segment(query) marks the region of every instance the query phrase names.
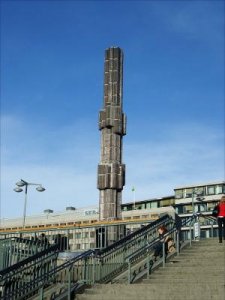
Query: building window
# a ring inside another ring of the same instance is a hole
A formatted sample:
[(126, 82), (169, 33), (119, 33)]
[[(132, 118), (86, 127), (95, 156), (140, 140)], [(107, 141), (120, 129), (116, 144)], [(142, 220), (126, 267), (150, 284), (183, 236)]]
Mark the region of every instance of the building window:
[(183, 193), (183, 189), (179, 189), (181, 190), (176, 190), (175, 193), (175, 198), (178, 199), (182, 199), (184, 197)]
[(191, 188), (189, 188), (185, 190), (185, 198), (191, 198), (192, 197), (193, 189)]
[(212, 202), (207, 204), (208, 208), (208, 212), (209, 211), (213, 210), (214, 206), (215, 208), (216, 202)]
[(146, 204), (146, 208), (149, 209), (151, 208), (151, 203), (149, 202), (147, 203)]
[(95, 237), (95, 233), (96, 232), (92, 231), (90, 233), (90, 238), (94, 238)]
[(197, 187), (195, 190), (196, 194), (200, 195), (204, 195), (204, 187)]
[(179, 214), (187, 213), (186, 212), (186, 208), (183, 206), (177, 206), (176, 208), (176, 212)]
[(188, 205), (186, 206), (185, 207), (187, 213), (193, 212), (192, 211), (192, 205)]
[(80, 239), (81, 237), (81, 232), (79, 233), (75, 233), (75, 237), (76, 239)]
[(158, 202), (151, 202), (151, 208), (157, 208), (158, 206)]
[(225, 191), (225, 186), (223, 185), (218, 185), (217, 188), (217, 194), (223, 194)]
[(215, 186), (208, 186), (207, 189), (208, 195), (214, 195), (215, 193)]
[(89, 237), (89, 233), (87, 232), (83, 232), (83, 238), (88, 238)]

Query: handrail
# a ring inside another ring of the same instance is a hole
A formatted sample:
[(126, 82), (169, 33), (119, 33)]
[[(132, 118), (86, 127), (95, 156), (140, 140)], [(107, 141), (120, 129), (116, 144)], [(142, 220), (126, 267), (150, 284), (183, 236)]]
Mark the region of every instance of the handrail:
[(15, 271), (25, 265), (32, 262), (33, 261), (37, 260), (39, 258), (43, 257), (43, 255), (45, 255), (53, 251), (56, 251), (58, 247), (57, 245), (53, 245), (46, 249), (41, 251), (36, 254), (21, 261), (0, 271), (0, 276), (3, 276), (10, 273), (11, 272)]
[(216, 217), (215, 217), (211, 215), (205, 215), (201, 213), (198, 213), (197, 215), (204, 218), (214, 222), (215, 223), (217, 223)]
[(31, 295), (34, 291), (38, 289), (41, 283), (37, 283), (36, 278), (39, 277), (44, 278), (50, 270), (55, 268), (58, 254), (57, 245), (53, 245), (42, 251), (17, 263), (16, 264), (5, 269), (0, 272), (0, 284), (1, 288), (0, 295), (0, 299), (25, 299), (29, 295)]
[(164, 222), (162, 221), (168, 220), (168, 218), (171, 219), (172, 217), (166, 215), (160, 218), (161, 219), (156, 220), (145, 226), (132, 233), (118, 241), (117, 241), (111, 245), (101, 250), (100, 249), (98, 254), (102, 256), (102, 255), (115, 249), (118, 248), (125, 243), (131, 240), (135, 237), (141, 235), (142, 235), (150, 229), (150, 228), (160, 224)]
[[(169, 230), (166, 234), (163, 235), (163, 237), (158, 237), (156, 238), (152, 241), (144, 246), (143, 248), (139, 249), (135, 252), (127, 257), (126, 258), (127, 261), (134, 259), (135, 259), (135, 257), (140, 255), (141, 252), (143, 252), (143, 254), (150, 249), (157, 243), (160, 241), (164, 240), (165, 238), (166, 237), (177, 231), (177, 229), (178, 228), (174, 227), (173, 228)], [(195, 216), (193, 216), (188, 220), (184, 220), (184, 223), (183, 221), (182, 226), (184, 226), (195, 218)]]
[[(82, 282), (86, 283), (103, 282), (107, 282), (110, 278), (114, 276), (123, 269), (128, 267), (125, 259), (128, 254), (133, 253), (140, 247), (142, 247), (152, 240), (157, 231), (157, 227), (163, 224), (174, 227), (176, 222), (168, 215), (166, 215), (161, 218), (134, 232), (121, 240), (114, 243), (103, 250), (97, 252), (93, 250), (89, 250), (57, 266), (55, 264), (46, 271), (40, 272), (34, 276), (29, 277), (32, 279), (17, 287), (15, 284), (15, 289), (10, 289), (10, 297), (21, 294), (25, 295), (25, 290), (29, 294), (41, 288), (43, 293), (44, 286), (45, 287), (58, 282), (68, 287), (68, 296), (74, 286)], [(16, 278), (17, 272), (24, 273), (38, 265), (39, 266), (44, 265), (45, 260), (49, 263), (55, 252), (46, 257), (41, 257), (41, 255), (48, 252), (43, 251), (30, 258), (26, 259), (15, 267), (7, 270), (10, 274), (14, 273)], [(53, 245), (50, 250), (55, 249)], [(5, 271), (4, 275), (7, 276)]]
[(155, 244), (164, 240), (166, 236), (172, 235), (170, 234), (176, 231), (176, 228), (173, 228), (165, 234), (164, 233), (163, 237), (158, 237), (156, 238), (152, 241), (144, 246), (143, 248), (139, 249), (135, 252), (127, 257), (126, 258), (127, 261), (129, 261), (135, 258), (135, 257), (140, 255), (140, 252), (145, 251), (147, 251), (152, 248)]
[(40, 241), (33, 241), (31, 240), (18, 237), (10, 237), (12, 238), (8, 238), (0, 240), (0, 270), (2, 270), (27, 258), (28, 257), (32, 256), (46, 248), (46, 244)]

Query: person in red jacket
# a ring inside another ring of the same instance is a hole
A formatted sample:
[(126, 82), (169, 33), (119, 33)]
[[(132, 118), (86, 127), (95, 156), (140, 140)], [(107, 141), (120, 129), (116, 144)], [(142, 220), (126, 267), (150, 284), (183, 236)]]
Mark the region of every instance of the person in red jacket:
[(217, 206), (218, 211), (217, 218), (219, 234), (219, 243), (222, 243), (222, 236), (225, 241), (225, 196), (222, 196), (222, 197), (218, 205)]

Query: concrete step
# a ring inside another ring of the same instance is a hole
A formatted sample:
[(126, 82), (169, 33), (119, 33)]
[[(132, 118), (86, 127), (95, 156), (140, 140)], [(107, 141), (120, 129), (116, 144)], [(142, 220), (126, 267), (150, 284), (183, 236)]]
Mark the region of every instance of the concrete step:
[(207, 248), (206, 250), (205, 246), (202, 250), (203, 251), (195, 251), (194, 249), (187, 251), (183, 251), (179, 254), (183, 256), (186, 255), (194, 254), (196, 255), (200, 255), (200, 254), (204, 256), (210, 256), (214, 254), (212, 253), (220, 254), (224, 252), (225, 248), (225, 247), (220, 249), (211, 248), (213, 249), (211, 249)]
[(191, 265), (195, 266), (197, 265), (202, 266), (206, 265), (210, 267), (214, 265), (216, 266), (223, 265), (224, 261), (225, 263), (225, 257), (223, 260), (222, 256), (220, 259), (215, 259), (211, 258), (207, 260), (203, 260), (199, 259), (200, 260), (192, 259), (186, 259), (184, 258), (183, 260), (169, 261), (166, 262), (166, 267), (173, 266), (171, 267), (179, 266), (181, 267)]
[[(93, 289), (87, 290), (86, 293), (77, 296), (76, 300), (163, 300), (224, 300), (225, 290), (225, 243), (219, 244), (217, 239), (202, 240), (193, 242), (191, 247), (183, 249), (180, 255), (172, 258), (166, 262), (165, 268), (160, 267), (151, 274), (149, 279), (142, 280), (140, 284), (116, 284), (98, 285)], [(155, 265), (159, 262), (157, 261)]]
[(169, 293), (166, 295), (161, 295), (157, 294), (157, 295), (146, 294), (126, 296), (122, 295), (123, 296), (117, 296), (116, 298), (112, 295), (105, 296), (103, 295), (92, 295), (90, 299), (90, 296), (82, 295), (77, 296), (76, 300), (135, 300), (139, 299), (144, 300), (166, 300), (170, 299), (175, 300), (224, 300), (224, 294), (206, 294), (206, 293), (202, 295), (196, 294), (194, 296), (190, 295), (186, 295), (182, 296), (179, 294), (172, 295)]
[[(142, 291), (150, 292), (153, 294), (157, 294), (160, 288), (160, 292), (165, 293), (169, 291), (172, 292), (172, 291), (177, 292), (180, 288), (180, 286), (176, 287), (170, 285), (172, 284), (168, 283), (160, 283), (160, 284), (151, 282), (147, 285), (143, 283), (139, 284), (130, 284), (132, 285), (124, 284), (123, 287), (118, 288), (116, 284), (115, 284), (103, 289), (96, 289), (96, 292), (100, 294), (104, 293), (104, 295), (110, 294), (117, 295), (122, 295), (120, 294), (128, 295), (136, 293), (136, 294)], [(208, 292), (213, 292), (217, 293), (217, 291), (222, 289), (223, 287), (224, 289), (223, 284), (219, 284), (215, 282), (209, 286), (204, 283), (199, 283), (195, 285), (195, 289), (198, 289), (198, 291), (203, 293), (207, 291)], [(182, 291), (188, 292), (189, 294), (190, 290), (190, 287), (193, 287), (192, 284), (186, 284), (182, 287)]]
[(170, 277), (177, 275), (184, 277), (185, 276), (195, 276), (193, 277), (200, 276), (206, 276), (207, 274), (212, 276), (216, 276), (218, 273), (218, 276), (224, 276), (225, 272), (225, 270), (223, 269), (217, 270), (213, 270), (209, 271), (207, 268), (193, 271), (192, 269), (187, 270), (183, 269), (179, 269), (175, 270), (171, 268), (171, 270), (169, 270), (161, 271), (161, 270), (156, 273), (157, 276), (161, 276), (165, 274), (165, 276), (172, 276)]
[(220, 260), (214, 260), (213, 258), (206, 260), (200, 260), (202, 259), (196, 260), (191, 260), (193, 259), (188, 260), (184, 258), (183, 261), (179, 261), (173, 262), (170, 261), (166, 262), (165, 267), (162, 269), (171, 268), (190, 268), (190, 267), (195, 269), (207, 267), (210, 271), (210, 269), (216, 267), (214, 268), (225, 267), (225, 257), (223, 260), (222, 256)]
[[(209, 281), (210, 281), (210, 285), (213, 284), (221, 284), (221, 285), (225, 283), (223, 277), (210, 277), (198, 278), (194, 279), (193, 276), (190, 278), (185, 278), (185, 284), (189, 284), (194, 286), (197, 284), (205, 284), (206, 280)], [(163, 277), (158, 278), (152, 278), (145, 281), (143, 281), (143, 283), (148, 284), (163, 284), (161, 283), (180, 285), (182, 286), (184, 282), (184, 279), (182, 278), (169, 278)]]
[(102, 293), (89, 295), (84, 294), (77, 296), (77, 300), (135, 300), (139, 299), (144, 300), (166, 300), (170, 299), (177, 300), (197, 300), (195, 299), (202, 300), (223, 300), (224, 294), (224, 287), (216, 285), (214, 288), (209, 288), (202, 284), (202, 286), (197, 285), (195, 286), (191, 285), (186, 288), (178, 286), (180, 288), (175, 290), (173, 289), (168, 289), (169, 285), (160, 284), (162, 285), (157, 285), (157, 291), (150, 288), (146, 289), (146, 286), (136, 287), (134, 291), (134, 289), (130, 289), (130, 287), (123, 287), (123, 289), (118, 290), (115, 285), (114, 290), (103, 290)]

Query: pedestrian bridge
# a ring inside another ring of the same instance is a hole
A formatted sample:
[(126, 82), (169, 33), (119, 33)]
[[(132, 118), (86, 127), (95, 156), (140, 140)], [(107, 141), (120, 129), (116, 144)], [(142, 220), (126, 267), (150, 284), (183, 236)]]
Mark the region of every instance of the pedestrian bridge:
[[(1, 264), (0, 279), (0, 299), (10, 300), (29, 299), (72, 299), (88, 287), (107, 284), (134, 284), (140, 281), (144, 277), (148, 278), (158, 266), (166, 267), (170, 258), (176, 255), (182, 258), (180, 252), (184, 246), (193, 244), (192, 238), (185, 242), (187, 234), (183, 235), (181, 229), (189, 227), (190, 232), (193, 231), (196, 220), (199, 216), (193, 216), (183, 223), (178, 225), (175, 218), (166, 214), (157, 220), (145, 225), (108, 246), (84, 251), (65, 259), (59, 259), (60, 247), (60, 243), (51, 244), (40, 240), (9, 237), (0, 241)], [(165, 225), (168, 230), (167, 234), (173, 238), (176, 244), (176, 251), (167, 257), (165, 254), (165, 246), (163, 242), (163, 257), (156, 263), (152, 261), (152, 256), (154, 245), (159, 242), (157, 230), (160, 225)], [(104, 240), (108, 237), (112, 236), (112, 224), (101, 236)], [(118, 227), (114, 227), (113, 234), (116, 232)], [(85, 294), (76, 297), (85, 297)]]

